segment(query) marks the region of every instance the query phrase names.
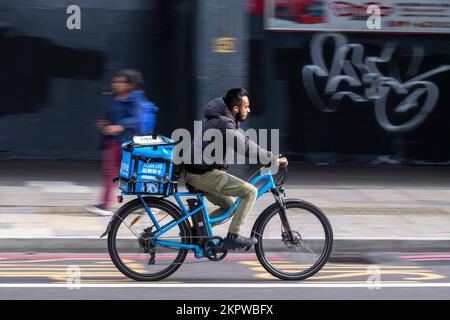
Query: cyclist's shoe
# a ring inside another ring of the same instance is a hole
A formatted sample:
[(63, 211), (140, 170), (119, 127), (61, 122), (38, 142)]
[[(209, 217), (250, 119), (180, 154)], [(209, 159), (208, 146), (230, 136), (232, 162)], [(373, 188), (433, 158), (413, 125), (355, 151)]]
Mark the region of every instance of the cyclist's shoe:
[(258, 240), (254, 237), (247, 238), (236, 234), (228, 233), (228, 234), (224, 241), (224, 249), (228, 250), (231, 249), (250, 247), (256, 244)]

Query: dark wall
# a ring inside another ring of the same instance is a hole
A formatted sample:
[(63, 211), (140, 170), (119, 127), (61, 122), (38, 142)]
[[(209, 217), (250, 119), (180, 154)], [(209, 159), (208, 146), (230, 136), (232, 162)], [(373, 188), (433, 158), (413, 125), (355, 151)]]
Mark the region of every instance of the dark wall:
[[(450, 93), (448, 89), (450, 80), (450, 35), (357, 33), (349, 34), (337, 34), (334, 38), (315, 33), (291, 32), (267, 32), (262, 29), (262, 15), (253, 13), (251, 24), (251, 69), (250, 80), (253, 99), (261, 105), (265, 115), (280, 113), (285, 114), (277, 120), (282, 132), (287, 132), (284, 143), (293, 157), (309, 162), (406, 163), (450, 163)], [(350, 47), (343, 57), (338, 57), (335, 48)], [(320, 36), (324, 40), (323, 45), (318, 45), (319, 50), (312, 52), (313, 41), (320, 41)], [(335, 74), (331, 71), (333, 62), (340, 66)], [(338, 85), (327, 89), (334, 79)], [(419, 77), (431, 71), (436, 71), (433, 75)], [(323, 54), (323, 66), (320, 66), (320, 58)], [(358, 53), (364, 58), (359, 62)], [(375, 73), (373, 65), (378, 69)]]
[(109, 82), (113, 74), (123, 68), (136, 68), (142, 72), (146, 81), (145, 90), (149, 99), (160, 107), (157, 126), (158, 133), (170, 134), (173, 129), (186, 126), (191, 122), (192, 112), (186, 105), (194, 100), (194, 86), (192, 67), (193, 45), (193, 34), (195, 15), (194, 1), (186, 0), (158, 1), (145, 0), (123, 1), (81, 0), (77, 2), (81, 9), (81, 30), (70, 30), (66, 27), (67, 7), (74, 3), (67, 1), (54, 2), (41, 0), (29, 1), (13, 1), (3, 0), (0, 5), (0, 157), (16, 156), (47, 158), (98, 159), (100, 136), (93, 125), (96, 119), (102, 118), (108, 98), (101, 93), (109, 90)]

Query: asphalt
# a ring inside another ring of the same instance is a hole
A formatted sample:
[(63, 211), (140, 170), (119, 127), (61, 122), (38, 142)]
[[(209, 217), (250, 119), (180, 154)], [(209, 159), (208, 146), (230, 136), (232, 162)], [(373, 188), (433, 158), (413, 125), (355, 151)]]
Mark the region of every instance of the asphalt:
[[(392, 252), (361, 256), (349, 255), (331, 258), (321, 271), (309, 278), (299, 281), (283, 281), (272, 276), (263, 269), (255, 254), (249, 253), (242, 254), (232, 253), (220, 262), (203, 261), (198, 263), (193, 257), (189, 257), (177, 271), (169, 277), (157, 282), (138, 282), (128, 279), (116, 269), (107, 254), (76, 254), (72, 253), (44, 254), (0, 254), (0, 299), (90, 299), (115, 299), (184, 300), (241, 300), (274, 300), (355, 299), (422, 299), (448, 300), (450, 289), (450, 254), (424, 253), (420, 254)], [(280, 266), (289, 266), (290, 270), (304, 267), (291, 261), (280, 261)]]

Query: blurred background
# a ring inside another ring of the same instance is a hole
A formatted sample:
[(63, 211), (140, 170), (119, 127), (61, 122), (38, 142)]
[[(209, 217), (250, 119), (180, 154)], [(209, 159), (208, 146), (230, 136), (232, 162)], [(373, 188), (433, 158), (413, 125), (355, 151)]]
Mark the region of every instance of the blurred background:
[[(105, 243), (96, 241), (110, 219), (89, 214), (83, 206), (99, 202), (102, 190), (102, 136), (95, 126), (96, 120), (103, 118), (110, 98), (110, 82), (115, 73), (124, 68), (132, 68), (143, 72), (146, 96), (159, 107), (156, 132), (170, 137), (173, 130), (180, 128), (192, 129), (194, 120), (201, 120), (205, 104), (234, 87), (246, 87), (250, 94), (251, 115), (244, 128), (280, 129), (280, 151), (290, 158), (288, 196), (303, 198), (316, 204), (329, 215), (337, 239), (358, 239), (342, 245), (334, 254), (370, 248), (374, 251), (448, 251), (450, 212), (450, 11), (447, 0), (434, 0), (431, 7), (422, 0), (395, 1), (380, 0), (381, 29), (368, 30), (367, 1), (361, 0), (342, 1), (322, 0), (81, 0), (74, 1), (28, 0), (0, 0), (0, 224), (1, 252), (56, 251), (89, 252), (95, 249), (105, 253)], [(67, 6), (77, 4), (81, 11), (81, 29), (69, 30)], [(246, 236), (260, 211), (274, 200), (264, 195), (243, 229)], [(248, 177), (251, 170), (232, 168), (241, 177)], [(374, 244), (360, 240), (381, 238), (388, 240)], [(12, 276), (0, 270), (0, 278)]]
[[(351, 30), (365, 27), (365, 21), (355, 18), (359, 14), (358, 3), (325, 1), (267, 1), (265, 18), (263, 0), (233, 1), (226, 2), (193, 0), (163, 1), (78, 1), (81, 11), (81, 30), (69, 30), (66, 26), (68, 2), (3, 0), (0, 5), (0, 94), (2, 98), (0, 113), (0, 155), (2, 159), (19, 158), (81, 160), (101, 160), (100, 134), (93, 124), (105, 114), (111, 77), (121, 68), (134, 68), (143, 72), (147, 96), (160, 107), (156, 131), (167, 136), (176, 128), (192, 128), (193, 121), (202, 118), (202, 109), (208, 101), (225, 93), (230, 87), (245, 86), (251, 94), (252, 117), (246, 126), (256, 128), (280, 128), (282, 150), (294, 160), (306, 163), (401, 164), (448, 164), (450, 159), (449, 94), (446, 85), (450, 79), (450, 55), (449, 28), (427, 28), (413, 34), (404, 31), (414, 30), (412, 26), (392, 27), (394, 7), (382, 7), (383, 30), (357, 33)], [(348, 18), (348, 11), (359, 25), (334, 23), (351, 32), (335, 32), (348, 45), (359, 45), (365, 57), (385, 58), (377, 66), (380, 77), (387, 77), (406, 87), (402, 90), (390, 84), (387, 93), (380, 93), (381, 85), (365, 81), (363, 69), (349, 63), (356, 52), (349, 50), (341, 57), (335, 56), (336, 38), (322, 36), (323, 44), (313, 53), (313, 44), (320, 31), (329, 31), (327, 14)], [(318, 72), (306, 76), (305, 69), (318, 67), (322, 56), (327, 75)], [(442, 68), (424, 79), (430, 85), (406, 82), (438, 68)], [(331, 64), (346, 61), (347, 67), (332, 75)], [(333, 90), (327, 85), (338, 75), (352, 77), (352, 81), (339, 79)], [(415, 106), (398, 110), (408, 97)], [(345, 94), (337, 98), (333, 94), (352, 91), (358, 98)], [(374, 111), (378, 108), (385, 109), (385, 119)], [(367, 94), (367, 88), (378, 90), (378, 94)]]

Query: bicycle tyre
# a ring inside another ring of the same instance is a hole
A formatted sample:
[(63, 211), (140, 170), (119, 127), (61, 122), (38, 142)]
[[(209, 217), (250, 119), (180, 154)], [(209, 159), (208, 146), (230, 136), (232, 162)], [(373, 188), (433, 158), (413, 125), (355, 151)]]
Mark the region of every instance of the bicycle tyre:
[(258, 243), (255, 246), (255, 251), (259, 261), (266, 271), (278, 278), (285, 280), (302, 280), (312, 276), (322, 269), (330, 257), (333, 245), (333, 231), (330, 222), (324, 213), (318, 208), (312, 204), (302, 200), (296, 199), (286, 199), (286, 209), (296, 208), (301, 209), (312, 214), (320, 221), (325, 235), (324, 248), (318, 260), (309, 268), (302, 272), (295, 275), (290, 275), (275, 268), (267, 259), (264, 250), (264, 244), (263, 240), (265, 227), (274, 216), (278, 215), (279, 207), (278, 205), (274, 205), (266, 209), (256, 222), (253, 234), (258, 239)]
[[(129, 214), (140, 208), (145, 208), (139, 199), (135, 199), (119, 209), (114, 220), (111, 223), (111, 229), (108, 235), (108, 252), (113, 263), (120, 272), (129, 278), (138, 281), (159, 281), (171, 275), (181, 266), (185, 259), (189, 250), (180, 248), (177, 256), (173, 263), (163, 270), (159, 271), (154, 274), (143, 274), (136, 272), (129, 268), (127, 266), (120, 257), (117, 248), (117, 233), (121, 224)], [(147, 205), (162, 210), (170, 215), (174, 220), (178, 220), (182, 218), (182, 214), (178, 211), (174, 205), (158, 198), (146, 197), (144, 199)], [(191, 239), (191, 230), (187, 221), (184, 221), (177, 226), (179, 226), (180, 234), (183, 244), (189, 244)]]

